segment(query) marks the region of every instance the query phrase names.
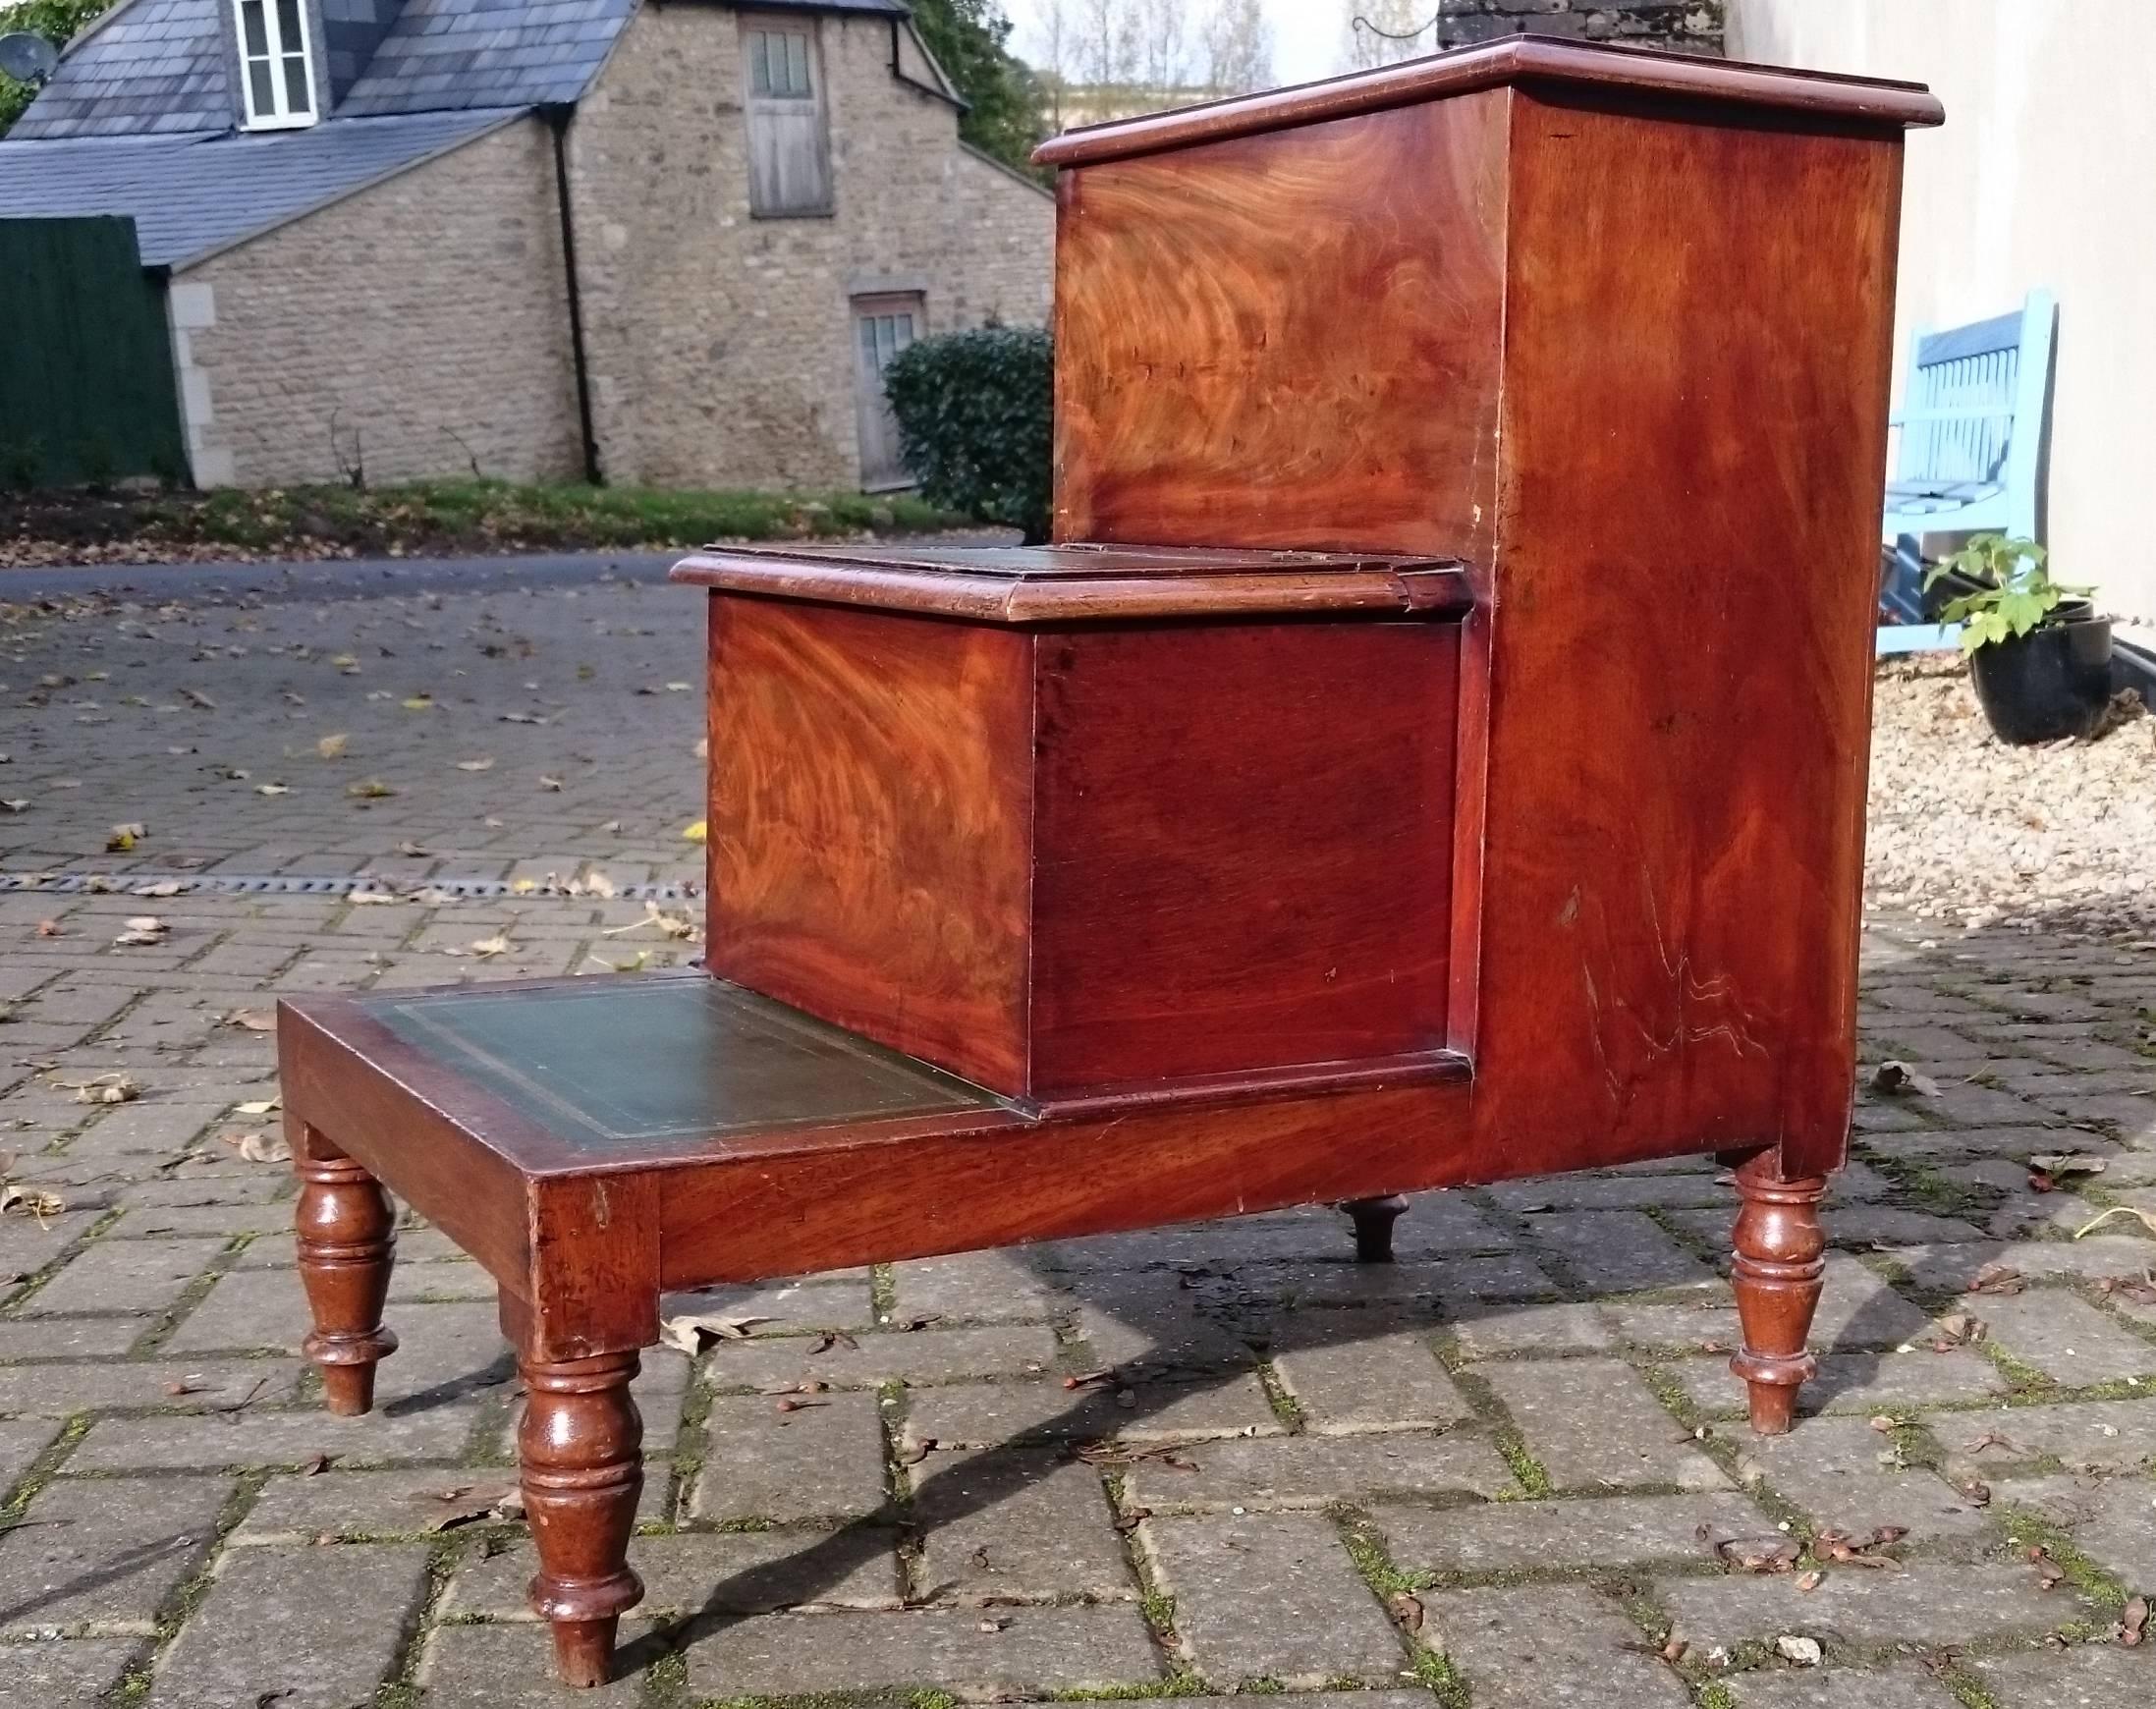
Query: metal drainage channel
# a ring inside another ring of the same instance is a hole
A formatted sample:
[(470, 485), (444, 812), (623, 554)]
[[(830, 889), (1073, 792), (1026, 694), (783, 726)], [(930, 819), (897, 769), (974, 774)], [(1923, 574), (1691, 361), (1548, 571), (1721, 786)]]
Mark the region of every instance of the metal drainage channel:
[[(0, 893), (28, 892), (59, 894), (135, 894), (148, 888), (175, 884), (178, 894), (245, 895), (346, 896), (360, 892), (394, 895), (403, 900), (421, 890), (456, 898), (600, 901), (591, 892), (573, 893), (565, 883), (520, 884), (490, 879), (440, 879), (395, 882), (379, 877), (314, 877), (231, 875), (179, 872), (131, 871), (123, 873), (0, 874)], [(693, 887), (680, 883), (618, 885), (615, 899), (665, 902), (687, 901), (694, 894)]]

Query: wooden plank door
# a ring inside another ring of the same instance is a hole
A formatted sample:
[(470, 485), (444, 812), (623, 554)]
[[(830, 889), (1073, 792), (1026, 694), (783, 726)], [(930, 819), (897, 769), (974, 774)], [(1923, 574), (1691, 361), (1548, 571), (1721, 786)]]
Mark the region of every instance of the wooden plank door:
[(857, 399), (862, 490), (889, 490), (913, 484), (902, 459), (897, 424), (885, 391), (884, 374), (891, 360), (917, 337), (923, 325), (923, 303), (918, 295), (862, 297), (854, 301)]

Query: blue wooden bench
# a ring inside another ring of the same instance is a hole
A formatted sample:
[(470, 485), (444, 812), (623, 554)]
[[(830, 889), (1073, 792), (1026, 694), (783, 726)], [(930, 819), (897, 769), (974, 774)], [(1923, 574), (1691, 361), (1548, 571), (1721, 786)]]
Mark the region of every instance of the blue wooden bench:
[(1906, 622), (1881, 626), (1877, 637), (1881, 655), (1955, 646), (1959, 630), (1924, 621), (1922, 537), (1927, 533), (2000, 532), (2011, 537), (2037, 538), (2038, 484), (2057, 305), (2051, 291), (2029, 292), (2020, 310), (1942, 332), (1920, 329), (1914, 334), (1902, 410), (1889, 419), (1900, 438), (1893, 473), (1887, 486), (1882, 538), (1893, 550), (1893, 563), (1882, 584), (1881, 608)]

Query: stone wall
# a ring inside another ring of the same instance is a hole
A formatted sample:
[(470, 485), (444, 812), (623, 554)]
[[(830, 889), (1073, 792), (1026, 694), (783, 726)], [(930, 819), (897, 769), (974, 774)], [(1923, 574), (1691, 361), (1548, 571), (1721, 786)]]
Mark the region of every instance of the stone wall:
[(1723, 51), (1724, 0), (1444, 0), (1438, 24), (1439, 46), (1450, 47), (1480, 42), (1507, 34), (1533, 32), (1720, 55)]
[(830, 216), (753, 219), (749, 213), (746, 135), (738, 17), (730, 8), (648, 3), (631, 25), (571, 130), (572, 176), (596, 429), (607, 477), (617, 481), (730, 486), (854, 486), (859, 475), (851, 299), (873, 292), (919, 292), (928, 331), (1045, 320), (1051, 294), (1054, 202), (1038, 188), (959, 144), (953, 105), (893, 76), (890, 21), (826, 14), (817, 21), (831, 138), (835, 211)]
[(581, 467), (550, 135), (540, 120), (525, 119), (185, 270), (174, 278), (170, 301), (193, 477), (201, 485), (337, 482), (360, 469), (369, 483), (471, 471), (511, 479), (573, 477)]

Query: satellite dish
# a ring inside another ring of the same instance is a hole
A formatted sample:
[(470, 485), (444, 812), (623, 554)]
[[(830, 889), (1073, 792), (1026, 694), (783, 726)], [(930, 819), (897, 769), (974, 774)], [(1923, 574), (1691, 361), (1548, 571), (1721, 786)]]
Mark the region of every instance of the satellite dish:
[(58, 63), (58, 50), (42, 35), (28, 30), (0, 34), (0, 71), (19, 81), (40, 84), (50, 78)]

